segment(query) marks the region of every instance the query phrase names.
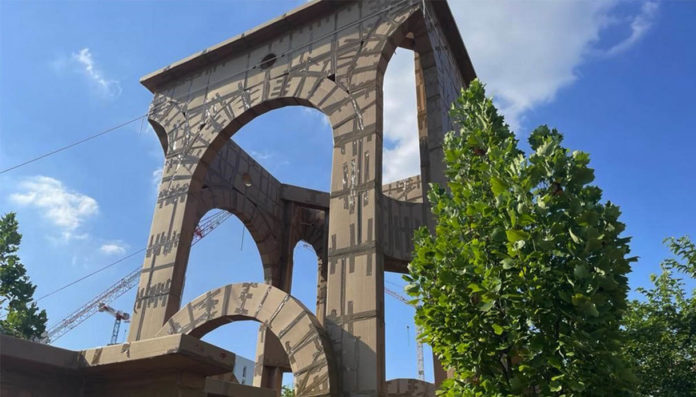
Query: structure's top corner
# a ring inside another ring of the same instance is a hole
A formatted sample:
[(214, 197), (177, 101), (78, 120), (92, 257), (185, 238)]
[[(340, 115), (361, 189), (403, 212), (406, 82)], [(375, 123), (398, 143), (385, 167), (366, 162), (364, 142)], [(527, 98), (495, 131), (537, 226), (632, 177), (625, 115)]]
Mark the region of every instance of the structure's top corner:
[(140, 78), (140, 82), (153, 93), (163, 84), (191, 71), (219, 60), (238, 51), (247, 49), (269, 38), (287, 31), (292, 27), (322, 16), (336, 8), (336, 4), (331, 0), (313, 0), (294, 9), (278, 17), (229, 39), (194, 54)]
[(440, 22), (441, 27), (450, 46), (450, 49), (459, 67), (465, 82), (468, 84), (476, 78), (476, 73), (461, 36), (447, 1), (443, 0), (430, 0), (437, 18)]
[[(245, 51), (273, 37), (281, 35), (295, 27), (308, 23), (334, 11), (339, 7), (347, 3), (353, 3), (358, 0), (344, 0), (340, 2), (333, 0), (313, 0), (270, 21), (229, 39), (176, 62), (141, 78), (140, 82), (153, 93), (157, 91), (168, 82), (241, 51)], [(477, 77), (449, 7), (446, 0), (428, 0), (442, 29), (448, 44), (466, 83)]]

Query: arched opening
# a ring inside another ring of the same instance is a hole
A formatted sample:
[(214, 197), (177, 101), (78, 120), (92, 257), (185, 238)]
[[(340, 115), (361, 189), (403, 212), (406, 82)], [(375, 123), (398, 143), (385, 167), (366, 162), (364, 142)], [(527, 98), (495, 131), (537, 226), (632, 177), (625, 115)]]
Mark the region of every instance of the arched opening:
[[(181, 302), (189, 302), (207, 291), (230, 283), (247, 282), (264, 282), (262, 263), (258, 248), (248, 229), (238, 217), (230, 214), (224, 221), (210, 230), (200, 230), (208, 219), (226, 211), (214, 208), (201, 217), (198, 232), (194, 233), (194, 243), (190, 252), (182, 298)], [(259, 323), (252, 321), (242, 321), (214, 330), (204, 336), (203, 340), (230, 351), (252, 362), (255, 358)], [(244, 365), (250, 365), (241, 359), (235, 366), (236, 371), (243, 372)], [(245, 378), (248, 385), (253, 375), (253, 371)], [(202, 239), (199, 233), (205, 234)]]
[[(306, 213), (301, 203), (291, 201), (276, 201), (280, 198), (268, 192), (279, 191), (287, 184), (323, 191), (328, 191), (330, 181), (332, 146), (332, 130), (327, 116), (311, 106), (288, 106), (268, 110), (248, 121), (228, 140), (208, 167), (208, 174), (201, 188), (201, 197), (213, 205), (229, 202), (236, 210), (248, 211), (238, 214), (251, 229), (246, 241), (252, 241), (252, 233), (257, 241), (261, 257), (249, 265), (254, 266), (262, 260), (267, 265), (261, 278), (236, 281), (273, 282), (275, 286), (285, 288), (288, 269), (292, 269), (294, 251), (305, 250), (297, 258), (298, 267), (312, 267), (310, 282), (303, 275), (295, 278), (302, 286), (290, 286), (293, 293), (300, 292), (299, 297), (313, 312), (316, 305), (317, 253), (308, 254), (307, 249), (300, 244), (293, 247), (286, 245), (301, 239), (314, 218)], [(287, 360), (274, 335), (269, 334), (256, 324), (246, 322), (235, 325), (235, 330), (240, 329), (244, 334), (243, 340), (233, 342), (226, 340), (227, 330), (214, 331), (206, 335), (206, 340), (224, 348), (232, 347), (232, 351), (260, 362), (264, 369), (263, 375), (254, 381), (265, 387), (277, 388), (283, 372), (288, 370)], [(310, 295), (305, 297), (305, 283), (311, 284)], [(292, 376), (286, 372), (284, 384), (292, 383)], [(288, 230), (283, 229), (288, 218), (294, 220)], [(242, 199), (248, 199), (250, 205), (239, 205)], [(230, 194), (237, 198), (229, 199)]]
[[(210, 119), (216, 119), (215, 123), (207, 123), (199, 124), (204, 127), (202, 138), (208, 140), (207, 147), (199, 158), (198, 163), (192, 174), (192, 191), (199, 189), (198, 182), (207, 171), (205, 164), (211, 163), (230, 138), (237, 135), (238, 131), (269, 111), (284, 108), (293, 108), (304, 109), (304, 113), (320, 114), (320, 117), (313, 117), (321, 123), (314, 123), (314, 127), (323, 123), (327, 131), (332, 131), (327, 120), (333, 110), (329, 105), (333, 106), (350, 101), (347, 93), (336, 86), (335, 82), (327, 78), (312, 78), (311, 89), (302, 91), (295, 96), (285, 96), (287, 93), (265, 99), (261, 98), (251, 98), (246, 90), (239, 94), (238, 100), (244, 104), (244, 110), (240, 113), (229, 112), (226, 106), (233, 105), (233, 101), (216, 107), (215, 98), (219, 93), (215, 91), (222, 87), (213, 87), (211, 94)], [(298, 143), (306, 147), (311, 142), (316, 141), (316, 136), (304, 141), (299, 140), (297, 135), (290, 134), (291, 145), (283, 148), (296, 147)], [(270, 139), (256, 145), (262, 150), (266, 150), (276, 142), (281, 142), (278, 135), (269, 135)], [(275, 123), (274, 132), (287, 130), (290, 121), (286, 120)], [(284, 83), (305, 85), (303, 76), (294, 76)], [(245, 149), (249, 149), (251, 155), (253, 150), (239, 135), (234, 142), (239, 141)], [(264, 151), (256, 151), (258, 157), (265, 157), (269, 154)], [(279, 114), (298, 111), (285, 109), (273, 113)], [(259, 139), (258, 130), (256, 132), (251, 139)], [(333, 134), (328, 132), (327, 137), (332, 142)], [(309, 159), (316, 158), (316, 153), (310, 153)], [(263, 117), (269, 120), (276, 120), (277, 117)], [(287, 175), (292, 175), (292, 170), (285, 170)], [(312, 181), (317, 179), (315, 174), (309, 185), (313, 186)], [(321, 128), (309, 128), (315, 132)], [(312, 118), (303, 117), (306, 121)], [(327, 145), (328, 149), (334, 145)], [(253, 128), (244, 128), (248, 131)]]
[(322, 191), (328, 191), (330, 182), (333, 137), (332, 130), (328, 117), (317, 109), (306, 106), (285, 106), (266, 113), (253, 119), (233, 135), (232, 140), (241, 147), (255, 160), (280, 182)]
[[(425, 189), (430, 182), (442, 183), (442, 149), (437, 142), (441, 142), (443, 130), (449, 127), (441, 123), (446, 117), (448, 105), (443, 106), (438, 64), (443, 61), (434, 56), (434, 44), (426, 26), (424, 12), (416, 11), (391, 34), (389, 45), (385, 46), (380, 63), (380, 69), (385, 71), (382, 77), (384, 134), (383, 179), (383, 189), (386, 195), (400, 200), (413, 201), (409, 198), (399, 197), (397, 190), (403, 190), (403, 184), (394, 182), (408, 178), (421, 186), (420, 190)], [(409, 178), (417, 174), (420, 178)]]
[(267, 330), (278, 338), (280, 347), (289, 358), (289, 364), (294, 376), (294, 389), (297, 396), (333, 395), (337, 393), (337, 376), (331, 343), (315, 316), (299, 301), (280, 289), (264, 283), (235, 283), (210, 290), (188, 303), (172, 316), (156, 334), (156, 337), (181, 333), (200, 338), (219, 327), (232, 322), (247, 320), (255, 320), (262, 324)]
[(395, 51), (388, 64), (384, 75), (383, 86), (383, 133), (384, 141), (382, 177), (385, 185), (402, 179), (420, 174), (419, 123), (419, 112), (421, 112), (421, 105), (417, 99), (415, 53), (410, 49), (399, 47)]
[[(298, 241), (293, 250), (293, 261), (292, 284), (290, 293), (301, 302), (318, 317), (321, 316), (316, 312), (318, 304), (317, 300), (318, 292), (318, 271), (319, 259), (314, 247), (309, 243), (303, 240)], [(283, 374), (282, 385), (291, 387), (294, 383), (294, 379), (291, 372), (287, 372)]]
[(302, 302), (312, 312), (316, 312), (317, 300), (317, 282), (318, 260), (317, 253), (312, 245), (302, 240), (295, 245), (293, 252), (293, 270), (291, 294)]
[[(414, 322), (415, 310), (412, 306), (393, 295), (396, 295), (406, 299), (410, 299), (404, 291), (405, 283), (399, 273), (385, 272), (385, 341), (386, 371), (386, 379), (408, 378), (417, 379), (420, 372), (418, 354), (417, 329)], [(433, 373), (432, 351), (428, 345), (422, 344), (424, 380), (432, 383), (434, 378)]]

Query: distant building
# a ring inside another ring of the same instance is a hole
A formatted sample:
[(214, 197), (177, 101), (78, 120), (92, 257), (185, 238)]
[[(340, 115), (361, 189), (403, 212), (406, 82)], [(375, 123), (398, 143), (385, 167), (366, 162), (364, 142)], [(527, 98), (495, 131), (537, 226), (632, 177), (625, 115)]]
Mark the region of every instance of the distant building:
[(247, 385), (252, 385), (253, 381), (253, 374), (255, 362), (251, 360), (241, 356), (237, 355), (236, 358), (233, 372), (240, 384)]

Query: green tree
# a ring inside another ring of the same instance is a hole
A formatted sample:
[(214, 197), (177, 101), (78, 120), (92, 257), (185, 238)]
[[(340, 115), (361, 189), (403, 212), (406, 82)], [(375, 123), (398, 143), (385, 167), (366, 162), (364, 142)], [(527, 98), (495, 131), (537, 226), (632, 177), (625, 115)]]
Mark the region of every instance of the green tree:
[(620, 320), (626, 308), (627, 274), (630, 270), (628, 238), (620, 237), (625, 225), (618, 221), (620, 209), (611, 203), (601, 203), (601, 189), (587, 184), (594, 180), (588, 154), (563, 148), (561, 134), (544, 126), (533, 131), (529, 139), (532, 152), (526, 156), (518, 147), (518, 141), (485, 93), (483, 85), (475, 80), (452, 105), (451, 116), (459, 131), (447, 133), (444, 140), (447, 187), (432, 185), (428, 195), (435, 221), (434, 234), (424, 228), (417, 231), (407, 290), (417, 304), (416, 323), (422, 327), (421, 339), (430, 344), (445, 366), (454, 370), (454, 378), (442, 385), (448, 396), (495, 396), (524, 395), (595, 396), (629, 394), (632, 378), (621, 353)]
[(636, 289), (646, 299), (631, 301), (624, 322), (626, 337), (625, 351), (629, 359), (633, 361), (636, 375), (639, 380), (638, 390), (641, 395), (650, 396), (677, 396), (696, 395), (696, 293), (692, 292), (690, 298), (684, 289), (684, 281), (676, 276), (675, 272), (683, 273), (696, 280), (696, 246), (687, 236), (678, 239), (670, 238), (665, 240), (672, 252), (684, 262), (669, 258), (661, 263), (661, 275), (650, 275), (653, 285), (651, 289), (640, 288)]
[(294, 389), (291, 387), (293, 386), (285, 385), (283, 387), (282, 385), (281, 396), (282, 397), (294, 397), (295, 395)]
[(28, 339), (37, 339), (45, 332), (47, 318), (44, 310), (39, 311), (37, 305), (33, 300), (33, 294), (36, 287), (29, 280), (24, 266), (17, 255), (22, 236), (18, 232), (18, 224), (13, 213), (9, 213), (0, 218), (0, 333)]

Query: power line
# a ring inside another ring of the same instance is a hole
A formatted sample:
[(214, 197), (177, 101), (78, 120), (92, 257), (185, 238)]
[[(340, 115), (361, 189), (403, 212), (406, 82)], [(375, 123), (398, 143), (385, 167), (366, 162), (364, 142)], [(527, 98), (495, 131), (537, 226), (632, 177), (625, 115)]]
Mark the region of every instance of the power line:
[[(18, 164), (0, 171), (0, 175), (58, 153), (119, 129), (136, 121), (145, 119), (149, 114), (147, 113), (112, 127), (106, 129), (77, 141)], [(360, 19), (319, 37), (318, 38), (300, 46), (283, 52), (280, 56), (283, 57), (301, 49), (308, 47), (327, 38), (336, 33), (363, 22), (377, 15), (388, 12), (393, 9), (401, 7), (405, 4), (410, 5), (410, 0), (403, 0), (403, 1), (379, 11), (366, 16)], [(55, 294), (81, 281), (99, 273), (125, 260), (145, 251), (144, 247), (99, 269), (75, 280), (37, 299), (39, 301)], [(252, 70), (261, 65), (262, 62), (245, 70), (243, 70), (212, 83), (217, 84)], [(190, 96), (192, 92), (190, 92), (185, 95)], [(244, 235), (242, 234), (242, 248)]]
[[(108, 133), (114, 131), (134, 122), (147, 117), (148, 113), (102, 131), (72, 143), (10, 167), (0, 171), (0, 175), (58, 153), (66, 150)], [(373, 17), (387, 12), (397, 8), (405, 8), (412, 5), (410, 0), (404, 0), (384, 9), (366, 16), (358, 20), (345, 25), (340, 28), (325, 34), (307, 43), (295, 48), (290, 49), (280, 54), (280, 58), (324, 40), (332, 35), (361, 23)], [(240, 75), (253, 70), (265, 63), (262, 61), (246, 69), (238, 71), (219, 80), (210, 83), (203, 87), (180, 96), (169, 98), (175, 100), (182, 99), (189, 96), (194, 93), (207, 88), (211, 85), (219, 84), (230, 80)]]
[(132, 252), (132, 253), (113, 262), (98, 269), (75, 280), (47, 294), (42, 296), (36, 300), (37, 302), (43, 299), (53, 295), (79, 282), (97, 274), (111, 267), (132, 257), (145, 251), (145, 248)]
[(147, 113), (138, 117), (122, 123), (110, 128), (106, 129), (77, 141), (67, 145), (46, 153), (39, 156), (7, 168), (0, 171), (0, 175), (29, 164), (50, 156), (66, 150), (91, 140), (119, 129), (123, 127), (141, 119), (147, 116)]
[[(107, 304), (121, 296), (137, 285), (142, 268), (139, 266), (134, 268), (131, 272), (104, 291), (54, 325), (47, 329), (46, 333), (42, 338), (42, 342), (47, 343), (54, 341), (61, 337), (82, 323), (88, 318), (98, 311), (101, 304)], [(201, 220), (194, 233), (191, 246), (195, 246), (199, 241), (211, 232), (231, 216), (231, 213), (221, 210)], [(80, 280), (78, 280), (70, 284), (71, 285)], [(60, 289), (65, 289), (68, 285)]]
[[(42, 296), (36, 300), (37, 302), (43, 299), (53, 295), (77, 283), (95, 275), (111, 267), (145, 251), (147, 248), (142, 248), (106, 265), (71, 282), (60, 287), (49, 293)], [(224, 211), (219, 211), (200, 220), (198, 227), (207, 230), (215, 227), (225, 220), (226, 216), (223, 215)], [(202, 236), (195, 235), (192, 244), (192, 246), (198, 242)], [(222, 221), (217, 220), (223, 217)]]

